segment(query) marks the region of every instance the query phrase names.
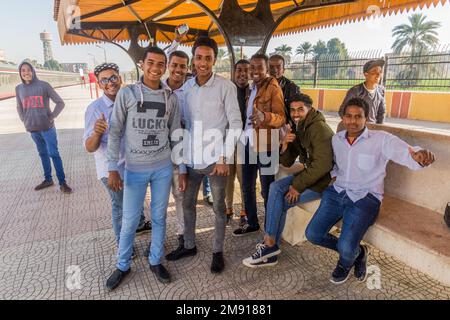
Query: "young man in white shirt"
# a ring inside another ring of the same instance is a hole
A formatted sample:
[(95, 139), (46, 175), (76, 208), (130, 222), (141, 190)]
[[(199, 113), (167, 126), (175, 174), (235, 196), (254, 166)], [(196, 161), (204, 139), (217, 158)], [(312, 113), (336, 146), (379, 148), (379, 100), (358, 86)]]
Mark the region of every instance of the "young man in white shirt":
[[(98, 178), (105, 187), (111, 199), (112, 215), (112, 223), (117, 244), (119, 242), (122, 219), (123, 205), (123, 188), (116, 190), (111, 190), (108, 186), (108, 166), (106, 154), (110, 120), (116, 96), (122, 85), (122, 80), (119, 73), (119, 67), (114, 63), (104, 63), (95, 68), (94, 73), (97, 79), (100, 89), (104, 92), (103, 96), (91, 103), (88, 107), (85, 113), (85, 127), (83, 141), (86, 150), (90, 153), (94, 153), (97, 175)], [(140, 221), (136, 233), (139, 234), (150, 232), (151, 228), (151, 221), (145, 221), (144, 211), (142, 207)], [(119, 162), (119, 170), (122, 180), (125, 160), (122, 152)]]
[[(353, 265), (355, 278), (363, 282), (366, 278), (368, 248), (360, 243), (368, 229), (377, 219), (384, 191), (384, 179), (386, 175), (386, 165), (391, 160), (415, 171), (434, 163), (434, 154), (419, 147), (412, 147), (394, 135), (380, 130), (369, 130), (366, 126), (369, 115), (369, 107), (366, 101), (360, 98), (349, 99), (343, 108), (343, 124), (346, 129), (334, 135), (332, 142), (335, 164), (331, 173), (334, 183), (323, 192), (320, 206), (310, 222), (306, 230), (306, 238), (314, 244), (337, 251), (339, 255), (339, 260), (335, 269), (332, 274), (330, 281), (336, 284), (344, 283), (348, 278)], [(341, 233), (339, 239), (328, 232), (342, 218), (342, 225)]]
[[(215, 227), (213, 243), (213, 256), (211, 266), (211, 273), (221, 273), (224, 268), (223, 248), (226, 224), (225, 205), (225, 192), (230, 161), (232, 161), (236, 141), (242, 131), (242, 121), (238, 104), (236, 86), (229, 80), (214, 73), (212, 69), (216, 61), (218, 49), (216, 42), (212, 38), (200, 37), (193, 46), (193, 63), (196, 70), (196, 77), (187, 81), (185, 85), (185, 111), (183, 115), (185, 126), (188, 135), (184, 141), (183, 156), (188, 168), (186, 189), (183, 202), (185, 228), (184, 233), (184, 247), (180, 247), (166, 256), (167, 260), (177, 260), (184, 257), (196, 255), (197, 251), (195, 240), (196, 214), (197, 197), (202, 180), (206, 176), (210, 176), (211, 190), (214, 201), (213, 208), (215, 215)], [(181, 180), (184, 175), (180, 174)]]

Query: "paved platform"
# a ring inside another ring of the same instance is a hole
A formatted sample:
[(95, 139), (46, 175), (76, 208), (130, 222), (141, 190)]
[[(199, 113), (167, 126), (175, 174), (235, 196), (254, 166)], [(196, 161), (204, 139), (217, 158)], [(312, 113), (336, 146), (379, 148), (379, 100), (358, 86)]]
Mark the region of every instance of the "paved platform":
[[(450, 288), (409, 267), (373, 247), (369, 261), (370, 273), (367, 283), (360, 283), (352, 277), (345, 284), (337, 286), (328, 281), (337, 259), (336, 253), (306, 243), (295, 247), (283, 242), (277, 267), (261, 269), (250, 269), (242, 265), (241, 260), (250, 254), (263, 233), (242, 238), (233, 238), (230, 233), (237, 225), (237, 219), (227, 229), (225, 245), (226, 270), (218, 276), (210, 273), (212, 238), (214, 230), (212, 209), (200, 200), (198, 205), (197, 236), (198, 255), (174, 262), (164, 262), (172, 274), (173, 282), (167, 285), (160, 284), (150, 271), (143, 253), (149, 240), (149, 234), (137, 237), (138, 257), (133, 261), (132, 272), (123, 285), (111, 293), (104, 290), (105, 281), (114, 268), (116, 251), (110, 219), (110, 206), (107, 194), (96, 178), (93, 157), (85, 152), (81, 142), (84, 110), (90, 101), (88, 90), (77, 87), (57, 89), (68, 105), (57, 120), (59, 144), (68, 181), (75, 191), (72, 195), (63, 195), (56, 186), (39, 192), (32, 190), (42, 179), (42, 170), (39, 158), (29, 134), (25, 133), (15, 111), (15, 99), (0, 101), (0, 214), (0, 299), (226, 299), (346, 299), (450, 299)], [(176, 247), (174, 202), (171, 198), (168, 212), (166, 253)], [(240, 200), (239, 188), (235, 188), (235, 203)], [(329, 114), (328, 120), (338, 122)], [(262, 210), (262, 198), (257, 205)], [(149, 212), (146, 206), (145, 211), (148, 218)]]

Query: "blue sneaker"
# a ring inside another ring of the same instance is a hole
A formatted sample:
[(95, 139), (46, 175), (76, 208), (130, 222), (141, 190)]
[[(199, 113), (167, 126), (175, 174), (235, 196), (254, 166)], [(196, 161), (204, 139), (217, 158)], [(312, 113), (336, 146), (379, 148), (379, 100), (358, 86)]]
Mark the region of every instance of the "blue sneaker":
[(243, 260), (243, 264), (247, 266), (248, 266), (267, 261), (267, 259), (277, 255), (281, 253), (281, 251), (278, 246), (279, 245), (275, 245), (272, 247), (267, 246), (263, 243), (258, 243), (256, 246), (256, 252), (250, 257)]
[(276, 265), (278, 262), (278, 256), (273, 256), (271, 257), (266, 259), (261, 262), (252, 264), (247, 261), (247, 259), (244, 259), (243, 262), (244, 265), (251, 268), (268, 267)]

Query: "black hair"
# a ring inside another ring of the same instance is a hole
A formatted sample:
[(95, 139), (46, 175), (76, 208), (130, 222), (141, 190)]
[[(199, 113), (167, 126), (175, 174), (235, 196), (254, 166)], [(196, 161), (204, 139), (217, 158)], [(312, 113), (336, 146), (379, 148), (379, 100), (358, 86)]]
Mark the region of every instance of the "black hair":
[(269, 59), (267, 55), (262, 53), (257, 53), (253, 55), (250, 60), (257, 59), (263, 59), (265, 62), (267, 67), (268, 67), (268, 63)]
[(307, 106), (309, 109), (312, 108), (313, 102), (312, 98), (308, 95), (300, 93), (296, 93), (288, 100), (289, 104), (289, 105), (293, 102), (303, 102), (305, 106)]
[(189, 66), (189, 63), (190, 59), (188, 55), (183, 51), (176, 51), (172, 52), (169, 56), (169, 62), (171, 61), (174, 56), (181, 58), (187, 59), (187, 66)]
[(144, 62), (147, 57), (147, 56), (149, 53), (153, 53), (161, 55), (163, 55), (165, 59), (166, 65), (167, 63), (167, 57), (164, 51), (160, 48), (155, 46), (150, 46), (152, 47), (147, 48), (144, 53), (142, 58), (142, 62)]
[(234, 70), (236, 71), (238, 65), (241, 64), (250, 64), (250, 62), (249, 61), (245, 59), (240, 59), (242, 60), (237, 61), (234, 66)]
[(285, 58), (281, 55), (277, 54), (273, 54), (275, 55), (270, 56), (269, 60), (282, 60), (283, 64), (283, 69), (285, 66)]
[(195, 42), (193, 46), (192, 51), (193, 56), (195, 56), (195, 50), (200, 46), (205, 46), (210, 48), (213, 49), (214, 53), (214, 58), (217, 58), (218, 52), (218, 46), (215, 40), (211, 38), (202, 36), (204, 37), (199, 37)]
[(369, 107), (368, 103), (364, 100), (360, 98), (352, 98), (344, 105), (343, 114), (345, 114), (347, 107), (352, 106), (356, 106), (362, 108), (364, 112), (365, 117), (368, 118), (369, 114)]

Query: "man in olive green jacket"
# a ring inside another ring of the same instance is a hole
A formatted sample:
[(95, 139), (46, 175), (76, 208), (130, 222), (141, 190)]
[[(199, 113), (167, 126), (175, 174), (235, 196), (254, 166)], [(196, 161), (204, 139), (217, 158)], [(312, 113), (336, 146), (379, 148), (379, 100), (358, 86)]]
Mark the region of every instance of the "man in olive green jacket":
[(303, 166), (302, 171), (274, 182), (270, 186), (266, 216), (266, 222), (264, 242), (257, 244), (255, 254), (243, 260), (243, 264), (252, 268), (277, 265), (277, 256), (282, 252), (279, 248), (286, 218), (287, 210), (297, 204), (319, 199), (323, 190), (327, 188), (331, 180), (330, 172), (333, 167), (333, 154), (331, 141), (334, 133), (326, 123), (323, 114), (312, 108), (313, 100), (305, 94), (296, 94), (290, 100), (290, 115), (294, 122), (296, 130), (292, 132), (291, 126), (287, 124), (287, 131), (284, 135), (280, 152), (280, 161), (282, 165), (288, 167), (292, 166), (298, 156)]

